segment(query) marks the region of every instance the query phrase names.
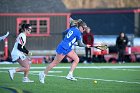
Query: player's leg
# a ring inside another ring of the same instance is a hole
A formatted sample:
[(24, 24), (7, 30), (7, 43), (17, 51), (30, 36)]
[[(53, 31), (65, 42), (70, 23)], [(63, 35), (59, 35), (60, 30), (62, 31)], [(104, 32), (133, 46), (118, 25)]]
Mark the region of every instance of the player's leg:
[(19, 59), (18, 58), (18, 62), (21, 66), (21, 67), (16, 69), (16, 72), (24, 72), (23, 82), (35, 82), (31, 80), (29, 80), (28, 76), (30, 68), (30, 63), (28, 59), (23, 60)]
[(48, 68), (47, 66), (44, 72), (44, 74), (46, 74), (47, 76), (48, 72), (49, 71), (54, 67), (60, 63), (65, 56), (65, 55), (60, 54), (56, 54), (55, 58), (54, 59), (49, 65)]
[(15, 69), (11, 69), (10, 68), (9, 73), (12, 81), (14, 78), (14, 74), (17, 72), (24, 72), (24, 77), (27, 77), (28, 76), (29, 68), (28, 63), (25, 58), (25, 60), (21, 60), (20, 58), (16, 60), (21, 66), (21, 67)]
[(56, 55), (53, 61), (48, 65), (44, 71), (45, 72), (40, 72), (39, 75), (39, 79), (41, 83), (44, 83), (45, 76), (48, 74), (48, 70), (49, 71), (58, 64), (60, 63), (65, 56), (65, 55), (60, 54), (56, 54)]
[(67, 54), (67, 56), (74, 60), (72, 64), (71, 65), (70, 71), (69, 72), (66, 78), (70, 80), (78, 80), (73, 77), (73, 73), (76, 67), (79, 62), (79, 57), (78, 56), (74, 51), (73, 49), (72, 51)]
[(28, 77), (29, 72), (30, 68), (29, 60), (27, 59), (24, 60), (18, 59), (18, 63), (22, 66), (21, 67), (16, 69), (16, 72), (24, 72), (24, 77)]
[(23, 60), (19, 59), (17, 61), (21, 66), (21, 67), (14, 69), (13, 69), (10, 71), (14, 73), (19, 72), (24, 72), (24, 77), (28, 77), (28, 75), (30, 67), (29, 62), (27, 60)]
[(12, 80), (13, 80), (14, 76), (15, 73), (18, 72), (24, 72), (24, 75), (23, 82), (35, 82), (30, 80), (29, 81), (28, 76), (30, 68), (30, 64), (28, 59), (21, 60), (20, 57), (17, 61), (21, 66), (21, 67), (14, 69), (9, 70), (9, 73)]

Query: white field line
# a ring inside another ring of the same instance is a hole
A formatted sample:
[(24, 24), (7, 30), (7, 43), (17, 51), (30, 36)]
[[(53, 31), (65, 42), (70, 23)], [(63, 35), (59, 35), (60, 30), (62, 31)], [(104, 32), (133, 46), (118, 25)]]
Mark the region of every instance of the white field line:
[[(64, 71), (49, 71), (49, 73), (62, 73)], [(30, 73), (33, 73), (31, 74), (35, 73), (39, 73), (41, 71), (30, 71)], [(0, 71), (1, 72), (7, 72), (8, 74), (8, 71)], [(22, 72), (16, 72), (19, 73), (24, 73)]]
[[(113, 80), (101, 79), (91, 78), (77, 77), (76, 76), (77, 79), (88, 80), (94, 80), (101, 81), (112, 82), (123, 83), (136, 84), (140, 84), (140, 82), (133, 82), (127, 81)], [(39, 76), (38, 75), (38, 73), (36, 73), (41, 71), (30, 71), (31, 73), (30, 74)], [(57, 77), (65, 78), (67, 76), (60, 76), (52, 75), (48, 75), (46, 76)], [(49, 73), (61, 73), (63, 71), (49, 71)], [(0, 71), (0, 72), (4, 72), (9, 73), (6, 71)], [(20, 72), (18, 73), (22, 74), (24, 73)]]
[[(101, 81), (112, 82), (125, 83), (136, 84), (140, 84), (140, 82), (131, 82), (127, 81), (113, 80), (102, 79), (88, 78), (81, 77), (77, 77), (75, 78), (86, 80), (96, 80)], [(36, 73), (40, 71), (30, 71), (32, 75), (39, 75)], [(39, 68), (44, 69), (45, 69), (45, 67), (33, 67), (30, 69), (41, 69)], [(136, 68), (140, 67), (140, 66), (126, 66), (128, 69), (128, 67), (130, 68), (134, 67), (132, 68)], [(47, 75), (49, 76), (58, 77), (62, 77), (63, 78), (67, 76), (61, 76), (51, 75)], [(1, 67), (0, 69), (9, 69), (9, 67)], [(90, 66), (86, 67), (77, 67), (80, 68), (87, 68)], [(7, 71), (0, 71), (1, 72), (9, 72)], [(110, 66), (109, 68), (113, 67), (114, 69), (114, 66)], [(57, 71), (54, 71), (54, 73), (57, 73)], [(58, 71), (58, 73), (61, 73), (61, 71)], [(63, 68), (63, 67), (56, 67), (59, 68)], [(94, 66), (91, 67), (94, 68)], [(48, 72), (51, 73), (51, 72), (52, 71)], [(105, 67), (104, 65), (103, 68)], [(64, 67), (64, 69), (65, 68), (67, 67)], [(68, 66), (67, 68), (69, 68)], [(100, 67), (101, 67), (101, 66), (100, 65)], [(108, 67), (108, 66), (107, 65), (107, 67)], [(116, 66), (115, 67), (116, 69)], [(117, 67), (118, 67), (118, 66), (117, 65)], [(123, 65), (123, 67), (124, 67), (124, 66)], [(16, 67), (15, 66), (15, 68), (16, 68)], [(120, 67), (119, 66), (119, 68), (120, 68)], [(52, 72), (53, 74), (53, 71)], [(23, 73), (22, 72), (22, 74), (23, 74)]]
[[(79, 69), (83, 68), (83, 69), (87, 68), (92, 69), (93, 68), (97, 69), (108, 68), (114, 69), (117, 68), (115, 69), (121, 68), (119, 69), (124, 68), (122, 69), (129, 68), (140, 68), (140, 66), (78, 66), (75, 68), (81, 68)], [(68, 69), (71, 67), (69, 66), (60, 66), (56, 67), (53, 67), (59, 69), (63, 68)], [(31, 69), (45, 69), (47, 67), (31, 67)], [(9, 69), (16, 68), (18, 67), (0, 67), (0, 69)]]
[[(76, 77), (74, 78), (85, 80), (94, 80), (101, 81), (112, 82), (123, 83), (136, 84), (140, 84), (140, 82), (134, 82), (126, 81), (114, 80), (101, 79), (89, 78), (80, 77)], [(52, 75), (48, 75), (46, 76), (57, 77), (65, 78), (67, 76), (62, 76)], [(31, 74), (34, 75), (39, 75), (37, 74)]]
[(115, 69), (117, 68), (111, 70), (118, 70), (129, 71), (140, 71), (140, 70), (128, 69)]
[[(49, 73), (62, 73), (64, 71), (49, 71)], [(41, 71), (30, 71), (30, 73), (39, 73)]]

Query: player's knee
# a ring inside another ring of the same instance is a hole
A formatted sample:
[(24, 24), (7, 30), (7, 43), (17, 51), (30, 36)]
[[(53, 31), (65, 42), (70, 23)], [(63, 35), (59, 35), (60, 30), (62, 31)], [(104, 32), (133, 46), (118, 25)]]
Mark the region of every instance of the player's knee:
[(77, 63), (79, 63), (80, 60), (79, 57), (75, 58), (74, 62), (75, 61)]
[(26, 68), (25, 66), (25, 71), (29, 71), (30, 69), (30, 67), (28, 65)]

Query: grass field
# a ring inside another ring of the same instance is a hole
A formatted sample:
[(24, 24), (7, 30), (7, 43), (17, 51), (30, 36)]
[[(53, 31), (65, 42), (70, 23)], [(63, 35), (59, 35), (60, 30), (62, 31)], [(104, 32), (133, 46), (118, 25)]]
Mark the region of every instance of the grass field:
[[(8, 69), (17, 67), (20, 65), (16, 64), (0, 64), (0, 93), (140, 93), (140, 63), (132, 63), (120, 64), (102, 63), (88, 64), (84, 64), (80, 63), (74, 73), (74, 74), (78, 79), (78, 81), (70, 81), (65, 79), (65, 77), (69, 71), (70, 63), (62, 63), (50, 71), (48, 76), (45, 79), (45, 84), (41, 84), (38, 79), (38, 72), (44, 70), (46, 65), (49, 65), (47, 64), (43, 64), (39, 65), (37, 64), (31, 65), (30, 75), (29, 78), (35, 81), (34, 83), (22, 83), (22, 81), (23, 73), (16, 73), (13, 81), (10, 80), (8, 73)], [(92, 82), (96, 79), (97, 83)]]

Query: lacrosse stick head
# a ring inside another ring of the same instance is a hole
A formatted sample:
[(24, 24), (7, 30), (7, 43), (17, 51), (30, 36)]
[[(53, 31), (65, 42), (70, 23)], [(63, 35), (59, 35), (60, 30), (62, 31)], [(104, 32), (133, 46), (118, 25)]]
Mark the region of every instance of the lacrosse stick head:
[(101, 50), (105, 50), (109, 47), (106, 45), (102, 45), (100, 46), (96, 46), (94, 47)]

